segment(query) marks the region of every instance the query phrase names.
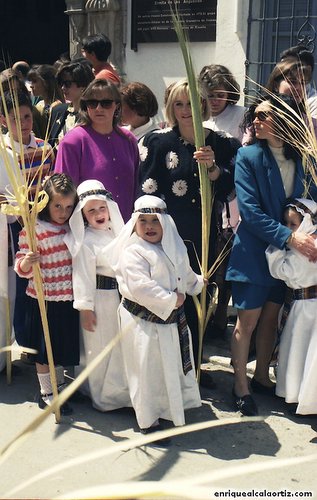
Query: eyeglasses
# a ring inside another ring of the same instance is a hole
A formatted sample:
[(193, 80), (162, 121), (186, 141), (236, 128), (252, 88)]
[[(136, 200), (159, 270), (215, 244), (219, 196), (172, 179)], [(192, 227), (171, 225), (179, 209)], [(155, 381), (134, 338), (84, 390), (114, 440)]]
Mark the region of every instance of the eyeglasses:
[(70, 80), (66, 80), (62, 81), (59, 83), (60, 87), (64, 87), (63, 86), (68, 89), (70, 88), (73, 83), (75, 83), (74, 81)]
[(92, 109), (96, 109), (100, 103), (101, 108), (107, 109), (111, 108), (111, 107), (115, 101), (111, 99), (104, 99), (100, 100), (96, 99), (90, 99), (83, 101), (85, 102), (87, 107)]
[(269, 112), (261, 111), (256, 111), (258, 112), (254, 112), (254, 119), (257, 118), (260, 122), (266, 121), (270, 114)]

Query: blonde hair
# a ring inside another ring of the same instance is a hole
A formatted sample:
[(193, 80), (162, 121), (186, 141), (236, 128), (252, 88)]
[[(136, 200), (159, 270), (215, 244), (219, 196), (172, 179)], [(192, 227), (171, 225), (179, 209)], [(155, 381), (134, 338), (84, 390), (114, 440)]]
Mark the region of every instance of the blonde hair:
[[(177, 125), (177, 122), (174, 111), (174, 104), (177, 100), (181, 94), (185, 94), (189, 98), (189, 88), (187, 79), (182, 79), (174, 84), (170, 91), (167, 99), (165, 112), (166, 118), (168, 122), (171, 127)], [(200, 94), (201, 99), (201, 103), (202, 119), (206, 121), (209, 117), (210, 113), (208, 106), (208, 102), (205, 96)]]

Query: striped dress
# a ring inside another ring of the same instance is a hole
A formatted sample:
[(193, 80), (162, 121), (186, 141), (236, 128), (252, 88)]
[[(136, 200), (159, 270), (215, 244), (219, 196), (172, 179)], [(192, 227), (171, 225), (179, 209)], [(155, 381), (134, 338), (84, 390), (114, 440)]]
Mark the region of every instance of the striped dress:
[[(32, 185), (31, 192), (31, 196), (35, 191), (40, 173), (42, 181), (52, 170), (54, 161), (54, 154), (50, 145), (43, 140), (35, 137), (33, 133), (31, 133), (29, 145), (23, 145), (23, 150), (21, 150), (21, 145), (15, 141), (11, 141), (8, 132), (4, 137), (4, 142), (6, 146), (7, 154), (7, 158), (14, 166), (15, 162), (15, 153), (21, 169), (25, 167), (26, 178), (28, 185)], [(0, 158), (0, 192), (5, 194), (5, 188), (10, 186), (10, 181), (4, 165), (4, 158)]]
[[(68, 365), (79, 365), (79, 328), (78, 313), (73, 307), (72, 270), (72, 263), (71, 256), (64, 242), (64, 237), (68, 230), (68, 225), (58, 225), (39, 220), (36, 226), (37, 248), (40, 254), (40, 265), (49, 326), (55, 364)], [(28, 303), (26, 318), (26, 346), (37, 349), (38, 353), (35, 357), (35, 362), (47, 364), (46, 348), (44, 344), (42, 327), (36, 295), (34, 280), (32, 270), (28, 273), (24, 273), (20, 266), (22, 260), (29, 249), (25, 233), (22, 229), (19, 239), (19, 250), (16, 255), (15, 270), (20, 277), (28, 278), (28, 285), (26, 291)]]

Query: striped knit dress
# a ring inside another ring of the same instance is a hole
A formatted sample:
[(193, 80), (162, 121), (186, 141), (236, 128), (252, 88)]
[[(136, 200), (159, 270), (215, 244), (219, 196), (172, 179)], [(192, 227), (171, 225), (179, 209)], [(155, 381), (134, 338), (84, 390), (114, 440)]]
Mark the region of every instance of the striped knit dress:
[[(64, 237), (68, 230), (68, 225), (58, 225), (43, 221), (38, 221), (36, 228), (36, 233), (40, 258), (40, 265), (51, 340), (55, 364), (66, 366), (79, 364), (79, 319), (78, 312), (73, 307), (72, 270), (72, 263), (71, 256), (64, 242)], [(23, 229), (19, 237), (19, 250), (16, 255), (15, 270), (19, 276), (29, 279), (26, 291), (27, 296), (26, 333), (26, 347), (32, 347), (38, 351), (34, 359), (37, 363), (47, 364), (47, 358), (41, 321), (32, 272), (23, 273), (20, 266), (22, 259), (29, 250), (25, 232)]]

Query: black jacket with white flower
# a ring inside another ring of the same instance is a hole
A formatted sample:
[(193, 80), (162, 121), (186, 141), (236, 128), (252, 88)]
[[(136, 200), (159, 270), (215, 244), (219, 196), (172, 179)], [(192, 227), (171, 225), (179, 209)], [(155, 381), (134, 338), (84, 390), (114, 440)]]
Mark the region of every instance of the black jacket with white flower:
[[(194, 247), (199, 256), (201, 255), (201, 210), (200, 187), (198, 165), (193, 156), (195, 146), (183, 140), (176, 125), (174, 128), (158, 130), (148, 133), (139, 144), (139, 149), (141, 161), (139, 172), (139, 196), (145, 194), (152, 194), (163, 198), (166, 202), (169, 214), (173, 217), (181, 237)], [(236, 139), (226, 137), (220, 133), (210, 130), (206, 138), (206, 144), (211, 146), (215, 154), (215, 160), (221, 171), (221, 175), (214, 185), (217, 200), (223, 202), (234, 189), (234, 165), (236, 153), (241, 144)], [(211, 258), (215, 234), (215, 230), (211, 230)], [(211, 225), (215, 227), (215, 214)], [(191, 258), (191, 265), (197, 268)]]

